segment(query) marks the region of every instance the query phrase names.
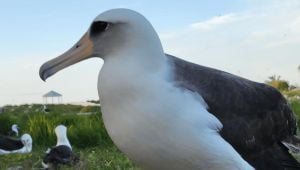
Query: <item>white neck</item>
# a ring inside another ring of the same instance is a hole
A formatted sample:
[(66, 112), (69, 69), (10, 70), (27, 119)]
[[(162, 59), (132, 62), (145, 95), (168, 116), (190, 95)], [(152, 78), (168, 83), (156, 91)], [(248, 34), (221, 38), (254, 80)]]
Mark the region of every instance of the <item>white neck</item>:
[(72, 149), (71, 145), (66, 135), (59, 135), (61, 136), (57, 136), (57, 142), (56, 146), (64, 145), (68, 146)]
[(16, 126), (12, 126), (12, 131), (14, 131), (18, 137), (18, 128)]

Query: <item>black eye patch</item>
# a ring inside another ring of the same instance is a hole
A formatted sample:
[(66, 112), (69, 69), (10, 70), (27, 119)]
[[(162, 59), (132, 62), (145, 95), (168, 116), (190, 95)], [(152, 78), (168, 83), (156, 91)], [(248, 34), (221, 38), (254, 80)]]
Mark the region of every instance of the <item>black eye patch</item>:
[(90, 35), (94, 36), (105, 31), (107, 29), (108, 25), (108, 24), (107, 22), (99, 21), (95, 21), (97, 22), (93, 22), (90, 29)]

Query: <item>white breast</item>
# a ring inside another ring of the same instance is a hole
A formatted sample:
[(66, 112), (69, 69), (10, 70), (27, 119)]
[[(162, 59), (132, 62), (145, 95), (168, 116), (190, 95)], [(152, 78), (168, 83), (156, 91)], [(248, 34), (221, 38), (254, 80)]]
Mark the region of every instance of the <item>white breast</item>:
[(247, 169), (252, 169), (227, 142), (222, 139), (218, 133), (222, 126), (218, 119), (207, 111), (205, 105), (201, 104), (191, 92), (182, 90), (173, 86), (171, 83), (166, 80), (164, 71), (158, 71), (156, 74), (144, 72), (135, 68), (130, 67), (126, 68), (126, 62), (119, 66), (114, 63), (112, 68), (110, 64), (105, 63), (99, 76), (99, 82), (98, 86), (103, 115), (104, 122), (110, 136), (117, 146), (140, 166), (146, 169)]

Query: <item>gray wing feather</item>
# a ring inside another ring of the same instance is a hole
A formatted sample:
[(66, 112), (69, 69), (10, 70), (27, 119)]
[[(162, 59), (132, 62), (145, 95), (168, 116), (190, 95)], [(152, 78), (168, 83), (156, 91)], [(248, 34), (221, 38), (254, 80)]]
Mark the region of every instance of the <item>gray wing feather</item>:
[[(278, 143), (296, 134), (296, 119), (285, 98), (274, 88), (262, 83), (254, 82), (226, 72), (188, 62), (170, 55), (166, 54), (174, 73), (172, 80), (178, 87), (187, 89), (197, 93), (202, 96), (208, 106), (208, 111), (216, 116), (223, 123), (223, 128), (220, 133), (224, 139), (228, 141), (241, 155), (253, 165), (257, 163), (257, 153), (261, 151), (269, 150), (261, 155), (266, 163), (268, 158), (278, 162), (276, 159), (291, 159), (293, 166), (299, 166), (295, 162), (293, 158), (289, 157), (287, 151)], [(272, 158), (273, 150), (277, 152), (282, 151), (282, 158)], [(257, 164), (264, 164), (263, 161)], [(270, 149), (273, 145), (275, 149)]]

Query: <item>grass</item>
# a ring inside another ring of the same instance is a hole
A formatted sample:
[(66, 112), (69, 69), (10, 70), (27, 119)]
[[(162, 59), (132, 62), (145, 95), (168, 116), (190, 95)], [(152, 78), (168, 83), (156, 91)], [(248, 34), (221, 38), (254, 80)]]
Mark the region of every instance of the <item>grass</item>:
[[(60, 169), (65, 170), (74, 170), (72, 169), (85, 170), (87, 169), (92, 170), (100, 170), (98, 169), (105, 170), (139, 170), (132, 162), (114, 146), (108, 147), (93, 147), (82, 149), (74, 148), (74, 153), (80, 157), (80, 162), (72, 167), (64, 165), (60, 166)], [(0, 166), (0, 170), (4, 169), (20, 167), (24, 169), (42, 169), (41, 163), (44, 155), (45, 148), (41, 147), (35, 147), (32, 153), (28, 154), (15, 154), (0, 156), (1, 163)]]
[(300, 100), (291, 100), (290, 103), (291, 107), (296, 115), (300, 118)]
[[(42, 105), (22, 105), (20, 106), (8, 106), (4, 108), (5, 112), (0, 115), (0, 134), (4, 134), (9, 131), (11, 125), (15, 123), (18, 124), (21, 129), (20, 133), (30, 133), (33, 139), (33, 151), (29, 154), (0, 155), (0, 169), (7, 169), (11, 167), (16, 167), (20, 166), (24, 169), (40, 169), (43, 156), (48, 147), (54, 146), (56, 143), (56, 139), (54, 129), (57, 125), (62, 124), (68, 127), (68, 137), (73, 147), (74, 151), (80, 158), (80, 162), (73, 167), (64, 166), (59, 169), (100, 169), (107, 170), (138, 169), (131, 160), (130, 160), (116, 148), (106, 132), (102, 119), (100, 108), (95, 106), (86, 106), (88, 107), (69, 105), (55, 105), (49, 106), (50, 112), (46, 114), (42, 110)], [(81, 112), (88, 112), (93, 114), (87, 115), (77, 115)]]
[(299, 136), (300, 133), (300, 125), (299, 127), (300, 123), (300, 100), (297, 100), (293, 99), (289, 101), (291, 107), (297, 118), (297, 122), (298, 128), (297, 130)]

